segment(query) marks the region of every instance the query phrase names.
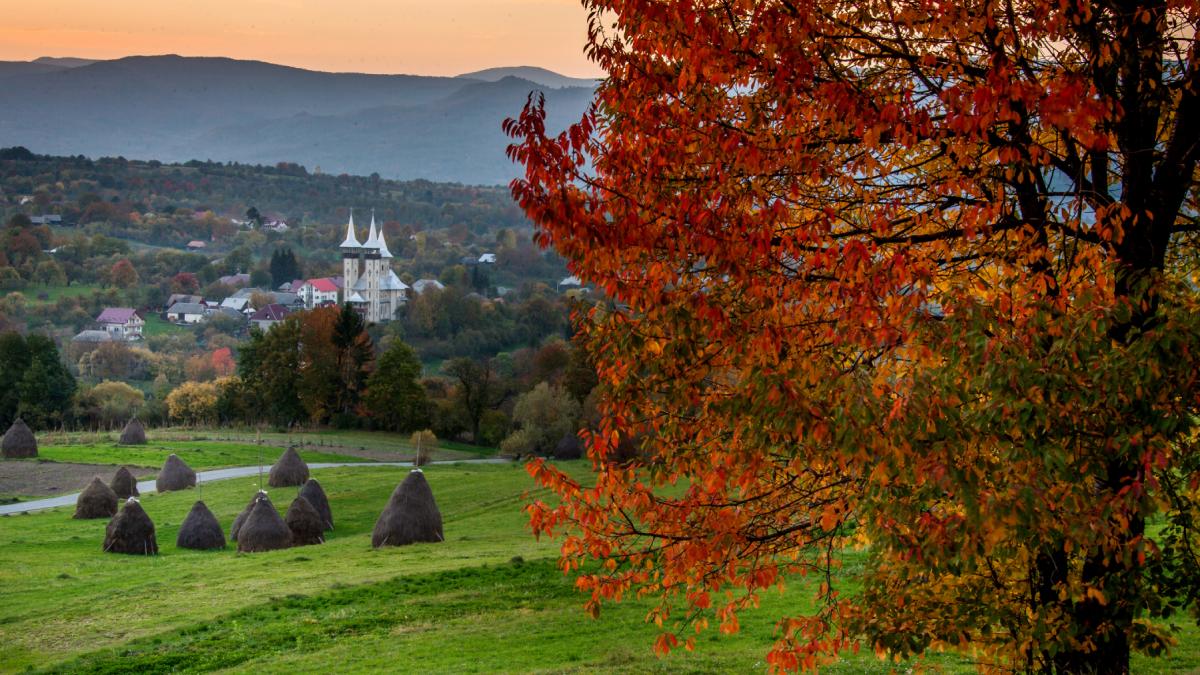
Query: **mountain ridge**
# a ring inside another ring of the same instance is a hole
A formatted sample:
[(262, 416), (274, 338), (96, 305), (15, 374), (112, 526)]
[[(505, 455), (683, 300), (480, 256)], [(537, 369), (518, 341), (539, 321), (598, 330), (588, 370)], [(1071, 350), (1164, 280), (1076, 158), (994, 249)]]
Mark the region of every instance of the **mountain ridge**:
[(518, 115), (530, 91), (541, 90), (547, 95), (548, 124), (553, 131), (578, 120), (591, 102), (593, 87), (554, 87), (547, 83), (505, 77), (491, 82), (476, 78), (322, 72), (263, 62), (216, 57), (131, 56), (73, 66), (28, 62), (0, 62), (0, 110), (0, 146), (24, 146), (43, 154), (134, 157), (175, 163), (192, 159), (269, 164), (293, 162), (331, 172), (481, 184), (505, 184), (520, 172), (503, 154), (510, 140), (500, 130), (504, 118)]

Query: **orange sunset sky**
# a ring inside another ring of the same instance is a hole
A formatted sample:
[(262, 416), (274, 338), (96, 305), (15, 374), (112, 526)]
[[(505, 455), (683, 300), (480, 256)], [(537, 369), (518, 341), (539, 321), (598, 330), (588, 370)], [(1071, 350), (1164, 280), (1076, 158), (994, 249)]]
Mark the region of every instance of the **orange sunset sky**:
[(199, 0), (0, 0), (0, 60), (30, 60), (40, 56), (69, 56), (105, 59), (138, 54), (175, 54), (261, 60), (317, 70), (450, 75), (497, 66), (534, 65), (572, 76), (595, 77), (601, 73), (583, 54), (588, 18), (577, 0)]

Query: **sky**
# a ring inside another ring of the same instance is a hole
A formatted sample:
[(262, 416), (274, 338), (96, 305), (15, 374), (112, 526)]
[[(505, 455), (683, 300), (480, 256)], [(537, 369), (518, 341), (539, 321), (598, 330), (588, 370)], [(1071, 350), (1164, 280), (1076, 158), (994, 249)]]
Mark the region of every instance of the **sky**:
[(453, 75), (492, 67), (527, 65), (544, 67), (568, 76), (597, 77), (602, 73), (583, 54), (588, 19), (578, 0), (197, 0), (0, 0), (0, 60), (19, 61), (45, 56), (108, 59), (131, 55), (173, 54), (259, 60), (317, 70), (432, 75)]

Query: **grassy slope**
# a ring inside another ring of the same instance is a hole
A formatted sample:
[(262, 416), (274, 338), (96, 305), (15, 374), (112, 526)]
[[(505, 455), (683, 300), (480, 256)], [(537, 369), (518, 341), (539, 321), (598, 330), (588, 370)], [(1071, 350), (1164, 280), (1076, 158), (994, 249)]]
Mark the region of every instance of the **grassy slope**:
[[(204, 469), (221, 467), (254, 465), (262, 462), (268, 469), (282, 452), (279, 447), (241, 443), (229, 443), (198, 441), (177, 441), (161, 442), (153, 441), (143, 446), (123, 446), (110, 443), (97, 443), (62, 445), (44, 445), (39, 448), (39, 459), (52, 461), (156, 467), (161, 467), (169, 454), (176, 453), (193, 469)], [(364, 461), (360, 458), (333, 452), (325, 452), (302, 448), (301, 454), (307, 463)]]
[(162, 318), (159, 314), (146, 312), (144, 317), (145, 323), (143, 330), (143, 334), (147, 337), (166, 334), (190, 332), (192, 329), (185, 326), (177, 325), (169, 322)]
[[(102, 290), (102, 286), (93, 284), (79, 284), (56, 286), (43, 286), (39, 284), (31, 284), (21, 291), (26, 297), (29, 304), (38, 305), (52, 303), (63, 297), (80, 297), (89, 295), (97, 291)], [(43, 293), (48, 296), (45, 300), (39, 299), (38, 296)]]
[[(530, 482), (519, 466), (433, 466), (426, 473), (445, 515), (446, 543), (372, 551), (368, 532), (391, 489), (407, 471), (384, 468), (347, 468), (317, 472), (331, 499), (338, 528), (322, 546), (251, 555), (179, 551), (173, 544), (178, 525), (197, 494), (193, 491), (147, 496), (142, 503), (157, 523), (162, 554), (154, 559), (100, 554), (104, 521), (71, 521), (69, 509), (0, 520), (0, 671), (50, 667), (65, 672), (153, 672), (222, 669), (232, 672), (456, 672), (570, 670), (645, 672), (743, 672), (764, 670), (763, 656), (773, 637), (771, 617), (809, 608), (809, 590), (796, 583), (784, 595), (766, 594), (762, 608), (742, 616), (742, 632), (729, 637), (706, 631), (695, 654), (680, 651), (661, 661), (649, 652), (655, 629), (643, 622), (648, 605), (638, 601), (607, 607), (598, 620), (588, 619), (580, 609), (581, 598), (550, 563), (556, 545), (529, 537), (518, 505)], [(225, 528), (254, 490), (253, 479), (210, 483), (202, 494)], [(1200, 664), (1200, 633), (1192, 628), (1182, 639), (1184, 645), (1173, 661), (1135, 664), (1135, 672), (1184, 672)], [(864, 653), (836, 666), (828, 672), (888, 672), (889, 666)], [(955, 673), (970, 669), (966, 658), (936, 654), (928, 663)], [(296, 489), (271, 490), (276, 506), (284, 510)]]

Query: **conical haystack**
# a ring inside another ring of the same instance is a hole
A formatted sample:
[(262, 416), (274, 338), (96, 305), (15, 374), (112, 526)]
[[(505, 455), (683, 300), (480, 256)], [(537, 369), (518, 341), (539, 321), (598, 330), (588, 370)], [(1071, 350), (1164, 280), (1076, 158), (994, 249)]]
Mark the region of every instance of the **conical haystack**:
[(0, 445), (3, 457), (7, 459), (38, 457), (38, 447), (34, 434), (21, 418), (17, 418), (4, 435)]
[(122, 432), (119, 440), (119, 444), (124, 445), (141, 445), (147, 443), (144, 426), (135, 416), (127, 423)]
[(238, 530), (237, 547), (239, 552), (261, 552), (287, 548), (292, 545), (292, 534), (284, 520), (268, 500), (261, 499), (256, 502), (249, 515)]
[(298, 496), (289, 507), (285, 517), (285, 522), (292, 535), (292, 545), (299, 546), (323, 543), (324, 522), (320, 514), (310, 502), (302, 496)]
[(555, 447), (553, 454), (553, 458), (566, 460), (571, 459), (578, 459), (582, 457), (584, 453), (584, 447), (583, 442), (576, 433), (570, 433), (562, 437)]
[(376, 523), (373, 531), (372, 542), (373, 547), (405, 545), (418, 542), (440, 542), (444, 540), (442, 519), (431, 490), (421, 470), (412, 470), (406, 479), (394, 490), (388, 503)]
[(158, 553), (154, 523), (135, 498), (129, 498), (122, 509), (107, 525), (103, 551), (108, 552), (142, 555), (153, 555)]
[(260, 500), (266, 500), (269, 505), (271, 503), (265, 491), (260, 490), (254, 495), (246, 506), (235, 518), (231, 526), (230, 535), (229, 539), (233, 542), (237, 541), (240, 528), (252, 511), (254, 506)]
[(334, 529), (331, 509), (330, 504), (322, 487), (316, 479), (310, 479), (304, 483), (299, 491), (298, 496), (303, 497), (314, 507), (321, 516), (324, 524), (324, 529), (329, 530)]
[(116, 472), (110, 484), (110, 487), (119, 499), (125, 499), (139, 495), (136, 479), (127, 467), (122, 466)]
[(196, 473), (175, 454), (171, 454), (167, 459), (157, 478), (156, 487), (158, 492), (172, 491), (185, 489), (196, 485)]
[(270, 469), (268, 486), (275, 487), (300, 486), (309, 478), (309, 470), (307, 465), (301, 458), (294, 447), (289, 447)]
[(203, 501), (196, 501), (181, 526), (176, 541), (176, 547), (200, 550), (221, 549), (225, 548), (226, 542), (223, 532), (215, 515), (211, 512)]
[(73, 518), (80, 519), (111, 518), (118, 512), (118, 495), (97, 476), (80, 494), (77, 499), (76, 510)]

